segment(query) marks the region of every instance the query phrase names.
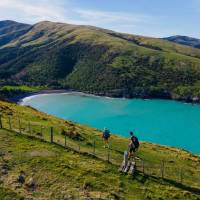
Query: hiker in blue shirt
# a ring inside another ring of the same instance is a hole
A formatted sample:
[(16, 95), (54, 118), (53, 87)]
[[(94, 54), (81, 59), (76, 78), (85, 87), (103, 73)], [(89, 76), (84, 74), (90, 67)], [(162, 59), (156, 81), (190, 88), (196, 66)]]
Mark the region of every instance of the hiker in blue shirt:
[(104, 128), (102, 137), (104, 141), (104, 148), (108, 147), (109, 149), (109, 145), (110, 131), (106, 128)]

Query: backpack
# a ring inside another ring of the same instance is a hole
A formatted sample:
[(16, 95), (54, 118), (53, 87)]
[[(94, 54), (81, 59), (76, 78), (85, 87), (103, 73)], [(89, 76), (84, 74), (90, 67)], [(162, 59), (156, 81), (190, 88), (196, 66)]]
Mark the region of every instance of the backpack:
[(109, 130), (105, 130), (103, 134), (104, 139), (105, 138), (109, 138), (110, 136), (110, 131)]
[(136, 149), (139, 148), (140, 143), (139, 142), (138, 138), (136, 136), (135, 139), (134, 144)]

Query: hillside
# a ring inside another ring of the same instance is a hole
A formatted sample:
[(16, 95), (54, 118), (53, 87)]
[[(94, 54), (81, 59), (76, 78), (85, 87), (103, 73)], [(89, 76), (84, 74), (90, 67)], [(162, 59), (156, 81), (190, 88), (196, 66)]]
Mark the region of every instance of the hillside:
[(200, 50), (190, 47), (173, 43), (160, 39), (151, 38), (119, 33), (91, 26), (82, 26), (44, 21), (31, 26), (8, 21), (0, 23), (0, 36), (1, 40), (0, 49), (0, 85), (20, 85), (43, 87), (52, 89), (69, 88), (95, 94), (120, 97), (165, 98), (171, 98), (180, 100), (200, 102)]
[(200, 49), (200, 39), (190, 37), (186, 36), (182, 36), (178, 35), (176, 36), (170, 36), (172, 37), (163, 38), (163, 39), (173, 42), (180, 44), (189, 46)]
[[(193, 199), (200, 199), (200, 182), (199, 169), (200, 157), (178, 149), (145, 143), (142, 143), (138, 154), (144, 160), (145, 174), (139, 172), (134, 178), (129, 175), (122, 174), (118, 172), (118, 167), (123, 158), (123, 152), (127, 147), (129, 140), (112, 135), (110, 153), (110, 162), (106, 162), (107, 154), (107, 149), (103, 149), (99, 130), (94, 129), (57, 118), (37, 111), (31, 108), (0, 101), (0, 109), (2, 116), (3, 129), (0, 129), (0, 171), (1, 175), (0, 182), (0, 199), (10, 199), (14, 200), (23, 199), (82, 199), (123, 199), (127, 200), (152, 199)], [(54, 143), (50, 144), (49, 127), (54, 126)], [(17, 181), (17, 178), (21, 173), (25, 178), (25, 183), (20, 185)], [(160, 163), (165, 162), (164, 179), (161, 178)], [(95, 137), (96, 143), (96, 150), (94, 155), (92, 142)], [(64, 132), (67, 137), (67, 143), (66, 147), (61, 147), (64, 143)], [(30, 179), (34, 180), (34, 184), (30, 185)], [(180, 168), (182, 173), (180, 175)]]

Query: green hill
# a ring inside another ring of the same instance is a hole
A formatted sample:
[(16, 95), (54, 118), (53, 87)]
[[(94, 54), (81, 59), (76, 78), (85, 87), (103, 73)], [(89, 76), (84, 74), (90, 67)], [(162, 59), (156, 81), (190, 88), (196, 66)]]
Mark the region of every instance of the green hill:
[[(37, 111), (31, 108), (0, 101), (0, 110), (3, 127), (0, 132), (0, 199), (4, 200), (33, 199), (81, 199), (123, 199), (127, 200), (152, 199), (171, 199), (187, 199), (196, 200), (200, 198), (200, 178), (199, 174), (200, 170), (200, 156), (192, 154), (188, 152), (170, 147), (155, 145), (143, 142), (137, 155), (144, 160), (144, 175), (139, 160), (137, 164), (139, 172), (134, 177), (118, 172), (119, 165), (123, 158), (123, 153), (127, 148), (128, 140), (116, 136), (112, 136), (110, 144), (110, 159), (108, 163), (107, 156), (108, 149), (103, 148), (99, 130), (94, 129), (57, 118)], [(50, 144), (49, 128), (53, 126), (54, 134), (54, 143)], [(19, 184), (17, 178), (21, 173), (25, 179), (25, 183)], [(165, 163), (163, 173), (164, 177), (161, 179), (162, 174), (160, 170), (163, 162)], [(64, 135), (66, 135), (67, 144), (64, 148)], [(95, 138), (96, 144), (95, 154), (94, 152), (93, 141)], [(32, 185), (29, 183), (32, 178)]]
[(38, 23), (31, 26), (8, 21), (0, 23), (0, 85), (22, 85), (53, 88), (68, 88), (96, 94), (121, 97), (164, 98), (170, 98), (188, 101), (200, 102), (200, 94), (199, 90), (200, 84), (200, 50), (190, 47), (173, 43), (160, 39), (144, 37), (133, 35), (119, 33), (103, 29), (90, 26), (82, 26), (59, 23), (48, 22), (48, 21)]

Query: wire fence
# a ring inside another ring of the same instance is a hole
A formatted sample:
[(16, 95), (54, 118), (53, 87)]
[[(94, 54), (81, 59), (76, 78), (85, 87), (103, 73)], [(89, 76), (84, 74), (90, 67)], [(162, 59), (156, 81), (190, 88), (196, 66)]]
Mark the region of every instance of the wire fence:
[[(99, 136), (88, 135), (84, 137), (74, 129), (76, 128), (63, 125), (53, 126), (43, 125), (39, 122), (35, 121), (25, 121), (22, 117), (18, 117), (7, 115), (0, 115), (0, 129), (7, 129), (18, 133), (36, 138), (54, 144), (70, 149), (79, 153), (89, 155), (107, 162), (111, 163), (115, 165), (120, 166), (123, 160), (123, 150), (114, 149), (114, 145), (110, 144), (109, 148), (105, 148), (101, 137)], [(197, 189), (200, 194), (200, 169), (198, 163), (195, 171), (188, 167), (187, 171), (173, 162), (171, 163), (164, 161), (158, 161), (154, 163), (141, 159), (136, 159), (136, 166), (137, 172), (146, 176), (151, 176), (155, 178), (164, 179), (169, 181), (174, 182), (174, 184), (183, 184)]]

